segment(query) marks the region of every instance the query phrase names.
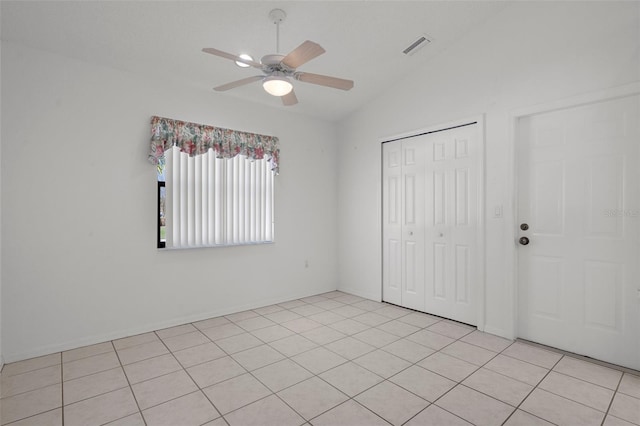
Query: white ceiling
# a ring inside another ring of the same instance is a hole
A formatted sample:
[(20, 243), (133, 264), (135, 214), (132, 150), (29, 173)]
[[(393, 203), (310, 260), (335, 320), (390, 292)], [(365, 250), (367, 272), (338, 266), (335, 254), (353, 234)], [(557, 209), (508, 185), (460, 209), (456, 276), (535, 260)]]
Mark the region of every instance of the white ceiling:
[[(292, 2), (274, 1), (165, 1), (153, 2), (131, 1), (1, 1), (1, 39), (94, 63), (139, 74), (169, 79), (208, 91), (219, 97), (233, 96), (330, 120), (338, 120), (377, 96), (379, 92), (429, 61), (508, 5), (504, 1), (303, 1)], [(355, 80), (355, 88), (348, 92), (296, 82), (295, 89), (300, 103), (291, 107), (282, 106), (280, 100), (265, 93), (258, 82), (225, 93), (211, 92), (214, 86), (258, 74), (259, 70), (239, 68), (232, 61), (201, 53), (203, 47), (212, 47), (232, 53), (247, 53), (258, 59), (267, 53), (275, 53), (275, 27), (267, 18), (272, 8), (282, 8), (288, 15), (280, 30), (280, 53), (287, 53), (305, 40), (315, 41), (327, 50), (325, 54), (302, 66), (300, 70)], [(423, 34), (429, 35), (434, 41), (409, 56), (401, 51)]]

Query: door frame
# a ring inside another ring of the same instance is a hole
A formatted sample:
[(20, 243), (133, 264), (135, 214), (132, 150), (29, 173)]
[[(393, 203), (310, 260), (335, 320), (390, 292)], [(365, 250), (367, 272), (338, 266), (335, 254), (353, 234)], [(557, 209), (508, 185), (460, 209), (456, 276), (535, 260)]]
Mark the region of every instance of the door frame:
[(384, 208), (382, 199), (383, 183), (382, 175), (383, 159), (382, 151), (384, 143), (413, 137), (429, 133), (433, 133), (473, 124), (478, 125), (478, 152), (477, 165), (479, 175), (477, 209), (478, 227), (476, 234), (476, 269), (478, 277), (477, 306), (477, 329), (481, 331), (485, 330), (485, 282), (486, 278), (485, 267), (485, 254), (486, 250), (485, 235), (486, 222), (485, 218), (486, 180), (485, 161), (486, 163), (485, 150), (486, 131), (485, 122), (485, 113), (469, 117), (396, 134), (377, 139), (380, 146), (380, 171), (378, 189), (378, 223), (380, 271), (380, 293), (379, 300), (383, 301), (383, 269), (384, 265), (383, 254), (383, 237), (382, 233), (383, 223), (382, 209)]
[(519, 204), (518, 189), (519, 184), (518, 179), (519, 148), (520, 142), (518, 135), (518, 120), (522, 118), (537, 114), (550, 112), (592, 104), (640, 94), (640, 81), (624, 85), (548, 102), (512, 110), (509, 115), (509, 133), (508, 156), (510, 163), (508, 169), (507, 183), (508, 182), (507, 194), (511, 194), (511, 202), (509, 206), (512, 214), (505, 214), (506, 223), (507, 245), (505, 252), (507, 269), (505, 277), (514, 284), (507, 287), (511, 292), (510, 298), (512, 302), (510, 315), (512, 319), (511, 330), (506, 331), (511, 335), (504, 337), (519, 338), (519, 270), (518, 265), (519, 261), (518, 240), (519, 231), (518, 224), (518, 208)]

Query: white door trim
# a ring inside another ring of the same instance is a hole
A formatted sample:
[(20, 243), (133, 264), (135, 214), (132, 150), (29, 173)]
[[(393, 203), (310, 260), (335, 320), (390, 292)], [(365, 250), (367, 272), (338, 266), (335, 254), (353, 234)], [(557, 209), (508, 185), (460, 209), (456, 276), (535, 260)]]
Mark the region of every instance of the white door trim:
[(383, 220), (382, 213), (382, 143), (391, 141), (449, 129), (475, 123), (478, 127), (478, 145), (479, 153), (477, 166), (481, 177), (478, 189), (477, 212), (478, 221), (477, 240), (477, 249), (476, 270), (478, 274), (477, 313), (477, 329), (483, 332), (485, 328), (485, 253), (486, 249), (485, 236), (485, 200), (486, 196), (485, 187), (486, 176), (485, 165), (485, 143), (486, 135), (484, 114), (474, 116), (445, 123), (438, 124), (415, 130), (378, 138), (380, 146), (380, 164), (377, 195), (378, 214), (377, 229), (379, 239), (380, 279), (380, 301), (382, 301), (383, 283), (383, 274), (382, 269), (384, 262), (382, 258), (382, 248), (383, 244), (382, 225)]
[(517, 179), (518, 173), (518, 151), (517, 124), (519, 119), (531, 115), (559, 110), (594, 103), (640, 94), (640, 81), (632, 83), (562, 99), (512, 110), (509, 115), (509, 132), (508, 157), (510, 162), (507, 179), (508, 184), (507, 193), (512, 194), (510, 208), (510, 214), (505, 214), (507, 239), (506, 240), (506, 264), (507, 270), (504, 277), (511, 280), (512, 285), (507, 287), (511, 292), (509, 296), (511, 302), (511, 330), (505, 330), (507, 335), (502, 337), (518, 338), (518, 290), (519, 286), (517, 238), (518, 234), (518, 183)]

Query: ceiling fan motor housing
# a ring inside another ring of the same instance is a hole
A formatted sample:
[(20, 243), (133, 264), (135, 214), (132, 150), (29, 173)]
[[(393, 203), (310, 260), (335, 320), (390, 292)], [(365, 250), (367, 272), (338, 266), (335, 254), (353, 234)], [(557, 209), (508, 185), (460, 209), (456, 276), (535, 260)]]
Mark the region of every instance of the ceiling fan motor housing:
[(265, 66), (274, 65), (279, 65), (282, 60), (283, 58), (284, 60), (284, 55), (273, 54), (269, 54), (262, 57), (261, 60), (262, 65), (267, 65)]
[(295, 70), (288, 67), (282, 62), (284, 55), (273, 54), (269, 54), (264, 56), (261, 58), (262, 70), (265, 74), (269, 75), (278, 72), (288, 76), (292, 76)]

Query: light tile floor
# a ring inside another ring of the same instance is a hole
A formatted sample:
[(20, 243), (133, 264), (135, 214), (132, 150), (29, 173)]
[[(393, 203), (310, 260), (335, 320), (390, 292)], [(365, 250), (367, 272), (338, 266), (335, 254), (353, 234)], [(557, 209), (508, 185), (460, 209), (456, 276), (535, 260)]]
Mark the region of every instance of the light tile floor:
[(610, 368), (519, 341), (512, 342), (455, 322), (335, 291), (306, 298), (5, 365), (0, 377), (0, 416), (2, 425), (169, 425), (173, 426), (206, 425), (418, 425), (640, 425), (640, 376)]

